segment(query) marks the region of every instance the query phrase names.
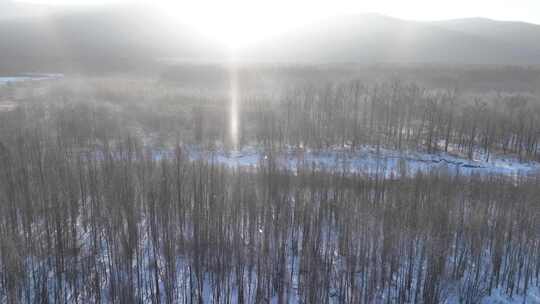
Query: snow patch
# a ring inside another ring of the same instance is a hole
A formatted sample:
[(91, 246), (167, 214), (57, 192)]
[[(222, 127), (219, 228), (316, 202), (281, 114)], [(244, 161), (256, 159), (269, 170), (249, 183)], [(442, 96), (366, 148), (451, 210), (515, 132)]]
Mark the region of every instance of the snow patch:
[[(478, 158), (471, 160), (459, 157), (446, 153), (439, 153), (431, 154), (419, 152), (393, 150), (368, 146), (361, 147), (353, 152), (347, 149), (334, 149), (319, 151), (307, 149), (303, 150), (288, 148), (278, 153), (251, 146), (247, 146), (238, 151), (230, 152), (220, 148), (214, 151), (208, 151), (193, 146), (185, 148), (192, 160), (207, 159), (214, 162), (232, 167), (255, 167), (261, 162), (273, 158), (278, 166), (292, 170), (305, 166), (311, 167), (322, 170), (344, 171), (354, 173), (366, 173), (370, 174), (379, 173), (387, 176), (400, 174), (406, 172), (415, 173), (419, 171), (424, 172), (440, 169), (467, 175), (476, 174), (496, 174), (516, 176), (532, 174), (540, 170), (540, 162), (520, 162), (517, 158), (497, 156), (491, 156), (489, 160)], [(158, 159), (164, 156), (163, 150), (153, 156)]]
[(63, 74), (49, 73), (26, 73), (26, 74), (15, 76), (0, 77), (0, 85), (4, 85), (9, 84), (30, 81), (36, 81), (51, 80), (63, 78), (64, 76)]

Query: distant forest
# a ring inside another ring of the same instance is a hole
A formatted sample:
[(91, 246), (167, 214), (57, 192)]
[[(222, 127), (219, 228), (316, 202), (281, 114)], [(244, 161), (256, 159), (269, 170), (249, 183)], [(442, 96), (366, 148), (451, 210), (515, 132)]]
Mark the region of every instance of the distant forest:
[[(492, 154), (517, 156), (521, 160), (539, 160), (538, 147), (540, 136), (540, 101), (534, 90), (527, 90), (528, 84), (540, 83), (540, 77), (532, 70), (500, 70), (507, 76), (485, 82), (476, 79), (483, 79), (477, 70), (462, 74), (465, 79), (470, 79), (469, 87), (446, 80), (446, 87), (437, 87), (432, 84), (443, 80), (421, 80), (430, 74), (407, 76), (378, 81), (366, 80), (370, 75), (354, 75), (357, 79), (331, 80), (317, 76), (339, 72), (303, 70), (299, 68), (295, 73), (270, 69), (247, 69), (240, 72), (241, 93), (239, 99), (240, 145), (259, 145), (267, 149), (304, 148), (319, 150), (340, 147), (352, 150), (367, 145), (401, 150), (424, 151), (429, 153), (450, 152), (470, 159), (480, 152), (487, 161)], [(161, 81), (127, 80), (108, 78), (101, 80), (69, 80), (55, 84), (48, 90), (37, 93), (32, 89), (8, 87), (0, 92), (6, 98), (23, 98), (18, 114), (10, 113), (9, 120), (18, 120), (17, 115), (34, 116), (43, 121), (40, 113), (48, 113), (48, 119), (43, 122), (51, 132), (70, 145), (80, 147), (134, 134), (155, 145), (168, 146), (180, 143), (196, 144), (211, 148), (218, 143), (226, 144), (230, 139), (228, 72), (215, 68), (194, 72), (195, 68), (181, 75), (168, 73)], [(526, 79), (517, 85), (504, 81), (519, 74)], [(488, 88), (498, 84), (507, 90), (493, 91)], [(4, 127), (2, 132), (9, 133), (9, 128)], [(263, 89), (261, 83), (269, 87)]]

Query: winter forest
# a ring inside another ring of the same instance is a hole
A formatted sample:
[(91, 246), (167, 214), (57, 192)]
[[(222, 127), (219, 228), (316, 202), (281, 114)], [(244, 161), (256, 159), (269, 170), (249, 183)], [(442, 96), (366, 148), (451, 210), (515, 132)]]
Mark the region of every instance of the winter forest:
[(0, 304), (540, 304), (540, 0), (225, 0), (0, 0)]
[[(515, 303), (536, 303), (540, 281), (540, 188), (538, 147), (540, 124), (540, 108), (536, 95), (515, 90), (513, 83), (497, 93), (474, 84), (436, 86), (421, 76), (395, 75), (383, 81), (366, 81), (363, 76), (340, 70), (341, 79), (318, 76), (334, 74), (331, 70), (250, 68), (238, 71), (238, 82), (244, 85), (237, 101), (239, 122), (236, 142), (231, 135), (228, 83), (220, 78), (220, 69), (210, 69), (212, 90), (195, 89), (190, 69), (176, 68), (154, 80), (115, 78), (61, 78), (10, 83), (0, 87), (0, 94), (6, 99), (0, 109), (0, 302), (11, 303)], [(501, 75), (530, 74), (532, 70), (501, 70)], [(240, 162), (249, 147), (254, 163)], [(422, 155), (439, 155), (439, 162), (424, 160)], [(525, 170), (504, 171), (501, 164)], [(369, 149), (368, 157), (358, 152)]]

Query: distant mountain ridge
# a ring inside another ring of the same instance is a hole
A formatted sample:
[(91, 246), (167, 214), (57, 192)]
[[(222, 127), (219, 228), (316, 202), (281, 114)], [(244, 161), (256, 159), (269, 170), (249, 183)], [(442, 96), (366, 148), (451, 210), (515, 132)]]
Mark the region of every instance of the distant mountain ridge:
[[(304, 63), (406, 63), (540, 65), (540, 26), (521, 22), (505, 22), (477, 18), (432, 22), (409, 21), (376, 14), (356, 15), (333, 17), (292, 30), (285, 34), (269, 38), (248, 49), (240, 50), (237, 55), (239, 60), (259, 62)], [(226, 59), (226, 50), (220, 43), (197, 33), (194, 29), (162, 18), (146, 7), (120, 5), (93, 9), (56, 12), (32, 17), (8, 17), (8, 10), (0, 11), (0, 72), (19, 71), (60, 70), (66, 67), (76, 70), (118, 70), (150, 64), (161, 58), (171, 58), (200, 61), (209, 58), (219, 61)], [(0, 7), (16, 7), (20, 5), (5, 0), (0, 0)]]
[(429, 63), (458, 64), (502, 64), (531, 65), (540, 64), (540, 26), (526, 23), (511, 23), (496, 21), (483, 21), (483, 27), (475, 26), (477, 19), (463, 19), (459, 21), (426, 22), (408, 21), (376, 14), (365, 14), (350, 16), (341, 16), (327, 19), (286, 34), (273, 39), (246, 52), (245, 56), (253, 60), (280, 61), (330, 62)]
[(540, 49), (540, 25), (522, 22), (510, 21), (500, 21), (484, 18), (468, 18), (466, 19), (459, 19), (437, 22), (433, 22), (432, 24), (446, 29), (484, 37), (503, 42), (511, 43), (517, 46), (528, 48)]
[(63, 70), (100, 72), (105, 71), (120, 71), (138, 67), (145, 68), (157, 59), (169, 57), (190, 58), (208, 57), (223, 58), (218, 43), (202, 36), (188, 26), (163, 20), (153, 12), (144, 7), (132, 6), (128, 9), (124, 6), (90, 8), (83, 10), (60, 11), (48, 15), (32, 18), (21, 18), (0, 21), (0, 71), (18, 71)]

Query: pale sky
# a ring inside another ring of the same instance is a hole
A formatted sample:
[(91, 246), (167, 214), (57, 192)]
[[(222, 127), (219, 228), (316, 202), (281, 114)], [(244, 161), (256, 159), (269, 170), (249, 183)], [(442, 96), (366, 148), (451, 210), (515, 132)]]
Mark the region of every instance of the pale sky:
[(205, 32), (219, 37), (233, 45), (248, 44), (258, 37), (265, 36), (284, 31), (290, 28), (328, 17), (343, 14), (368, 13), (378, 13), (404, 19), (417, 20), (438, 20), (471, 17), (482, 17), (501, 20), (523, 21), (540, 24), (540, 0), (364, 0), (269, 0), (265, 1), (255, 0), (139, 0), (18, 0), (28, 2), (59, 5), (99, 5), (115, 3), (136, 2), (152, 6), (159, 6), (169, 15), (195, 26)]

